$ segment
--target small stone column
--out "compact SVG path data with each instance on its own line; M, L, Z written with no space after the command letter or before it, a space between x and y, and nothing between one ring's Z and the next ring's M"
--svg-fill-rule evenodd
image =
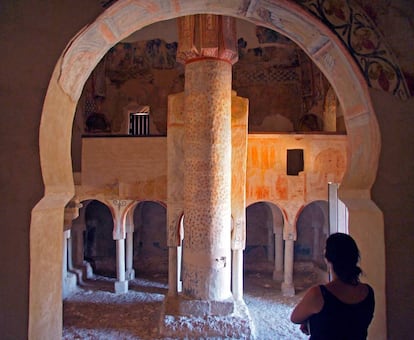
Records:
M63 260L62 267L62 279L64 283L65 281L65 280L67 276L68 270L67 272L68 266L68 247L67 247L69 236L70 238L70 230L64 230L63 235L63 257L62 255Z
M293 281L293 275L294 253L294 242L293 235L289 234L289 238L285 240L285 247L284 270L284 281L281 286L282 296L295 296L295 291Z
M127 231L126 232L127 226L126 220L129 211L135 202L131 200L118 199L108 200L107 203L111 210L114 222L113 238L116 243L116 260L117 280L114 285L115 293L126 293L128 290L128 281L126 280L125 259L125 242ZM129 232L130 228L131 223L128 223ZM132 268L132 262L131 265Z
M63 264L62 268L63 280L63 296L65 297L71 291L76 287L77 279L76 273L73 270L71 256L72 256L71 251L71 230L69 229L63 232Z
M72 243L73 259L73 263L75 267L80 267L83 265L84 255L84 241L83 234L85 230L85 226L83 224L83 226L77 223L73 225L72 230Z
M74 270L73 263L73 255L72 238L72 233L70 229L69 237L67 239L67 258L68 256L67 262L68 270L72 272Z
M126 278L127 280L131 280L135 279L135 271L133 267L133 225L131 229L128 225L126 232Z
M76 277L74 273L68 272L68 242L70 238L70 229L63 231L63 249L62 260L63 258L62 265L62 298L66 298L73 289L75 289L76 285Z
M167 218L168 244L168 254L169 258L168 263L168 296L172 297L177 296L178 292L181 291L182 287L179 281L181 266L181 249L180 245L182 238L181 234L178 230L178 225L182 224L180 216L182 215L182 210L178 209L176 202L170 202L168 206Z
M91 278L93 275L93 271L91 266L88 262L84 260L84 234L86 229L85 214L87 205L82 205L82 209L79 210L79 216L75 219L73 221L71 229L71 238L73 266L74 268L71 270L76 273L78 283L82 283L84 278Z
M82 206L78 201L74 200L69 202L64 211L64 226L63 237L62 270L62 297L65 298L76 286L77 281L77 277L73 271L72 260L71 232L71 227L73 223L73 220L79 217L79 210Z
M233 296L235 300L242 300L243 298L243 250L241 249L233 249L232 252L232 266L232 272L233 270L232 277L232 290Z
M119 294L120 293L126 293L128 290L128 281L125 280L125 239L116 239L116 261L117 277L117 281L116 281L114 286L115 290L115 293Z
M177 259L175 270L176 270L177 280L177 291L178 293L182 292L182 242L181 245L177 247L176 246L177 252Z
M282 230L278 231L276 231L274 235L275 245L275 257L274 262L275 264L273 274L273 280L279 281L283 280L284 276L283 271L283 260L284 262L283 253L283 235Z
M177 247L170 247L168 248L169 252L169 262L168 289L168 295L171 296L176 296L178 292L178 279L177 260L178 262L177 255Z

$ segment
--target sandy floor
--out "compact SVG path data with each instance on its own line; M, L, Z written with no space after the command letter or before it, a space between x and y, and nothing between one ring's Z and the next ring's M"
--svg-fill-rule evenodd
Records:
M95 275L94 279L86 281L82 287L78 287L69 297L64 300L63 307L64 320L63 339L118 339L166 339L159 336L158 327L162 303L167 291L167 277L159 276L154 276L146 278L138 278L129 282L129 293L118 295L113 294L113 280ZM292 309L304 293L303 289L313 284L310 277L303 276L297 286L297 296L290 298L283 297L280 292L280 283L273 281L269 275L257 273L245 274L244 287L244 299L254 323L256 339L307 339L300 331L298 326L291 323L289 317Z

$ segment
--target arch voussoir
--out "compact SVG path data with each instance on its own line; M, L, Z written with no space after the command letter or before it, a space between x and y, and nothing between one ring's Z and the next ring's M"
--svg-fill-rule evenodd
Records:
M331 83L342 105L349 138L349 162L341 190L347 198L344 202L350 204L350 232L354 231L367 264L365 268L374 267L379 258L384 257L384 244L371 253L368 246L374 230L382 235L383 221L379 211L369 197L369 191L375 178L380 150L379 131L366 83L352 57L337 38L322 22L291 1L281 0L268 1L222 0L171 1L157 0L118 0L90 25L86 27L70 42L57 63L45 99L40 130L40 153L45 192L42 202L54 201L49 195L63 195L68 198L61 201L61 207L53 207L53 219L47 219L49 208L35 209L30 228L36 232L31 237L31 279L40 273L45 276L43 282L59 282L61 277L60 262L62 237L56 237L57 242L49 242L44 245L50 258L56 261L53 267L42 260L42 250L32 246L41 236L36 230L43 230L42 225L48 220L49 225L54 224L49 230L61 230L62 218L57 217L71 198L74 189L70 154L71 132L76 105L87 78L104 55L112 46L132 33L152 23L190 14L211 13L237 17L275 30L285 35L305 50ZM48 286L30 279L29 316L29 339L60 338L62 325L54 316L61 315L62 303L60 293L51 295ZM378 338L386 338L385 305L385 260L382 269L377 271L371 278L379 300L377 317L372 334ZM363 222L368 225L369 234L361 232ZM376 218L370 218L373 213Z

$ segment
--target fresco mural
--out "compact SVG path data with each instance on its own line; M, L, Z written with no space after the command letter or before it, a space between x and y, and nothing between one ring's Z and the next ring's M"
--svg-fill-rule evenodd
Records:
M364 8L358 7L355 3L351 6L349 0L295 0L300 4L304 6L309 12L316 16L334 32L341 40L347 48L359 66L369 86L378 89L394 94L402 99L406 99L411 96L402 71L397 63L396 57L385 43L381 33L375 24L376 12L373 6L364 1L360 1Z
M323 131L323 124L313 124L311 128L303 122L309 114L313 115L318 123L324 119L324 99L330 85L319 70L301 49L284 36L267 28L251 26L255 29L256 41L248 41L242 37L238 38L239 61L233 66L233 88L238 95L249 99L249 132L260 132ZM143 41L118 43L107 53L89 77L78 105L79 111L83 112L84 133L123 134L122 127L126 118L123 113L128 106L150 106L150 135L167 135L167 99L168 95L184 91L184 66L176 61L177 42L166 42L160 39Z
M397 62L397 58L389 47L385 45L383 37L379 27L379 16L388 14L389 10L393 5L392 0L356 0L352 3L348 0L294 0L321 20L338 36L354 57L370 87L389 92L404 100L414 95L414 75L413 70L402 70ZM270 30L263 30L259 28L260 42L281 42L286 38ZM100 4L104 9L110 6L118 0L100 0ZM267 17L265 11L262 16ZM410 21L408 15L406 21Z

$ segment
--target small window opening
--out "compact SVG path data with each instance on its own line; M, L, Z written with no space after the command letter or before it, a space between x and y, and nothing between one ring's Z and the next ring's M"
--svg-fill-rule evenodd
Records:
M140 136L144 136L149 135L149 116L150 110L149 106L143 106L138 110L134 112L130 112L130 116L129 133L131 135Z
M296 176L298 176L300 172L304 170L304 158L303 149L288 149L287 152L287 175Z

